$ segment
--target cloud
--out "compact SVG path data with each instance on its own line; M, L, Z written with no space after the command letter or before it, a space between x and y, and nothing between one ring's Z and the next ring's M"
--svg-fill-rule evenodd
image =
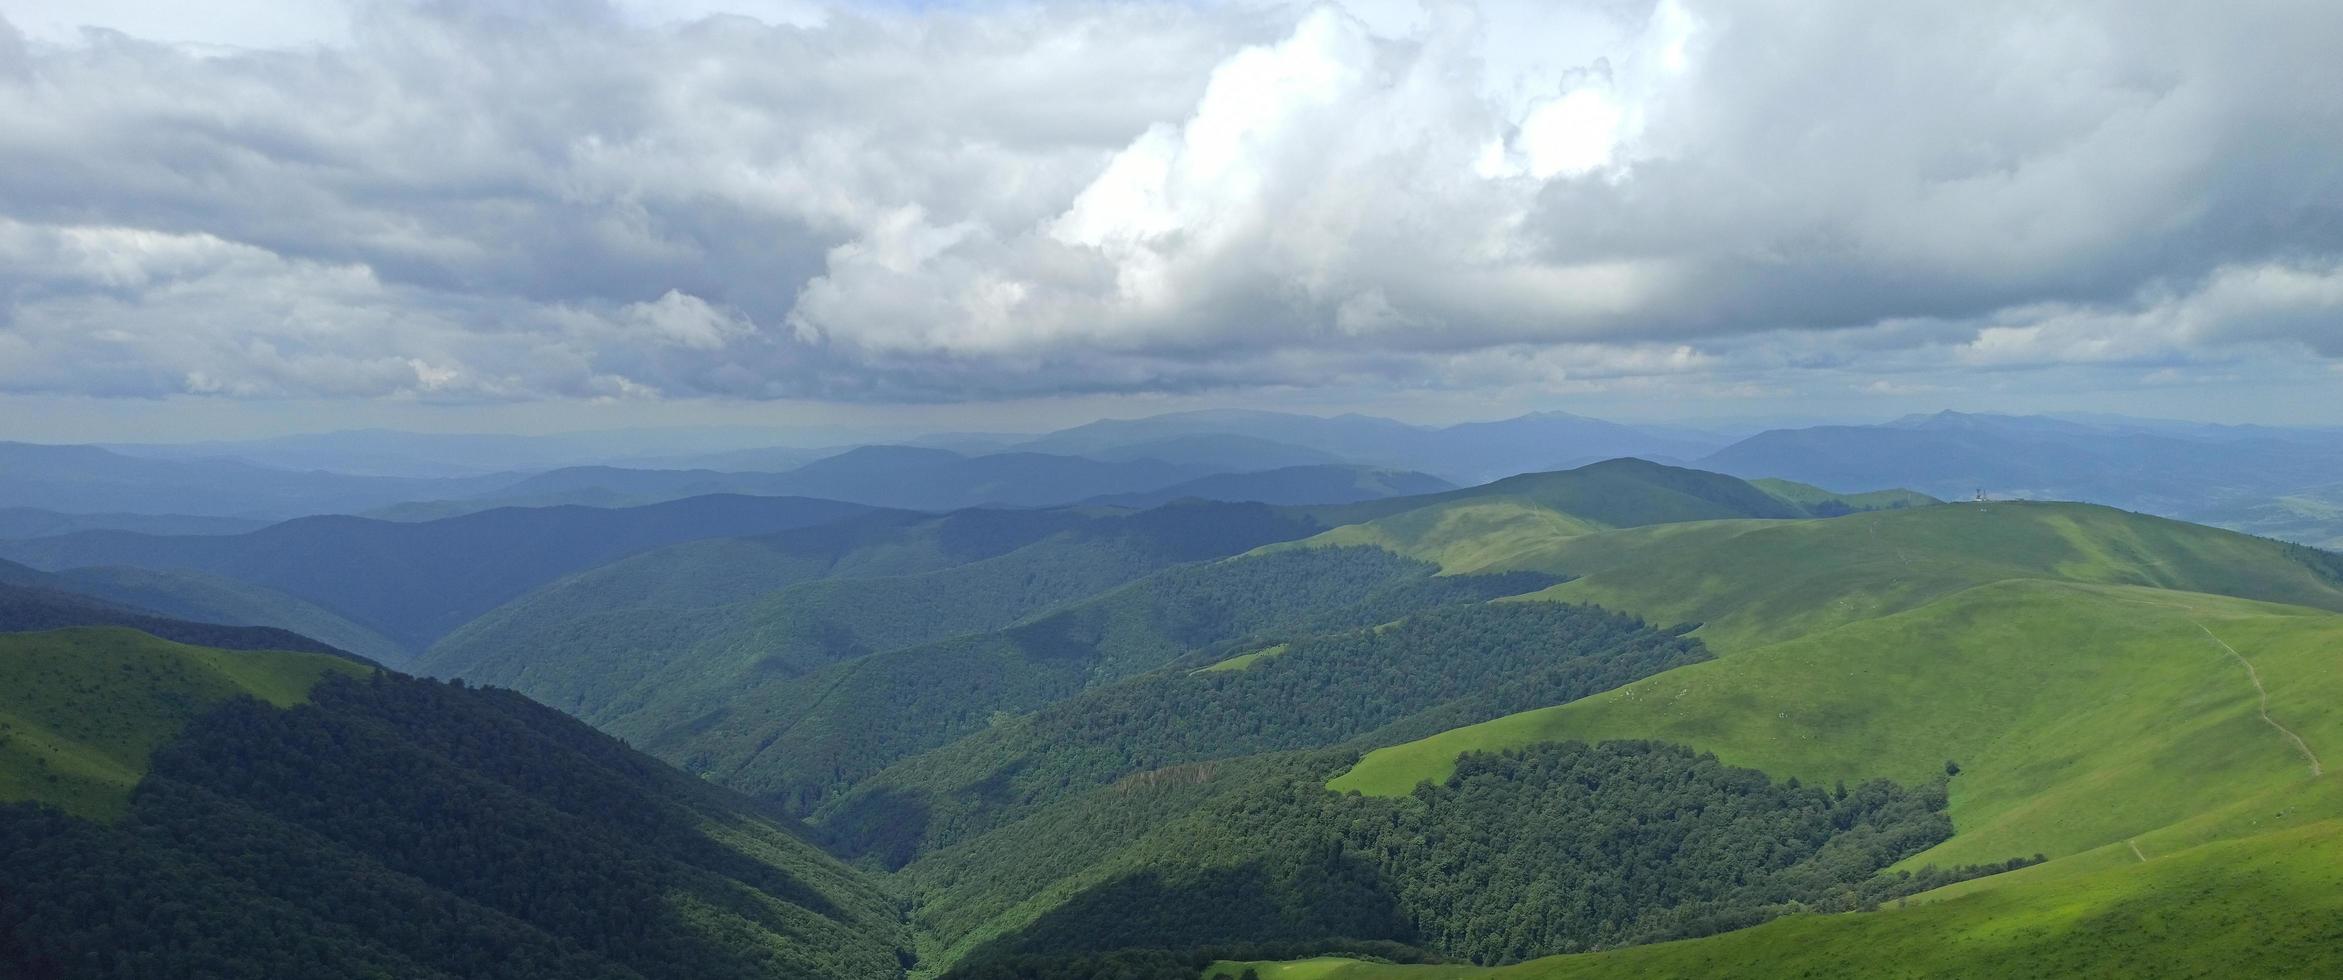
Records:
M495 399L692 396L926 401L1235 387L1707 384L1717 391L1775 391L1785 377L1830 375L1837 390L1941 384L1918 374L2104 364L2161 367L2298 352L2343 358L2343 71L2332 62L2343 10L2288 4L1907 5L1848 3L1014 5L923 10L785 3L606 4L551 1L489 6L387 2L357 6L345 25L299 24L304 43L195 47L121 33L0 30L0 348L0 391Z

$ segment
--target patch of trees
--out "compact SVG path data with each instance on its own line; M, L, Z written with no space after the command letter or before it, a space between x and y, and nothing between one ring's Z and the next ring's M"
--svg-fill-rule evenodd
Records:
M1117 873L970 957L973 965L1006 955L1068 954L1134 946L1178 950L1232 942L1309 942L1341 937L1384 939L1483 964L1705 935L1796 912L1856 910L1911 891L2024 863L1881 877L1884 868L1951 836L1942 783L1906 788L1884 781L1827 789L1782 782L1679 747L1647 742L1547 743L1520 750L1465 755L1451 779L1396 799L1331 794L1313 780L1292 780L1221 798L1124 855Z
M1191 672L1182 665L1091 691L887 771L824 813L826 829L842 852L899 866L921 850L943 847L1013 821L1034 809L1129 775L1191 762L1342 743L1365 736L1365 745L1390 744L1536 707L1565 703L1709 657L1698 640L1663 634L1635 619L1588 606L1543 602L1478 602L1427 610L1395 624L1294 639L1279 652L1236 670Z
M2343 585L2343 555L2315 547L2289 542L2280 542L2281 548L2287 557L2309 568L2321 577L2338 585Z
M0 974L27 977L513 977L518 978L895 977L902 965L895 911L874 889L726 794L670 770L607 737L509 692L468 689L377 673L371 680L328 678L307 705L283 711L241 698L203 717L160 751L120 821L101 825L28 804L0 807Z

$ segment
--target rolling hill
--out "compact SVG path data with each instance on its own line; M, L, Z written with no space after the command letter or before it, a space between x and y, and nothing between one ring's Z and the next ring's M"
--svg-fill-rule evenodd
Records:
M1902 860L1901 868L1985 864L2039 852L2054 859L2042 868L1958 885L1902 911L1794 919L1710 939L1533 963L1491 976L1698 975L1727 962L1818 963L1803 947L1815 943L1844 959L1814 975L1867 975L1867 941L1933 962L1891 929L1974 929L1990 956L2140 964L2155 946L2120 932L2144 914L2200 931L2242 915L2273 915L2292 906L2228 893L2151 899L2160 883L2219 880L2218 854L2246 863L2235 883L2268 874L2273 887L2312 887L2269 857L2304 828L2343 817L2321 747L2343 744L2335 655L2343 643L2343 578L2332 555L2193 525L2080 504L1945 505L1803 522L1713 522L1577 534L1507 564L1582 576L1532 598L1598 604L1697 629L1720 656L1587 697L1372 751L1327 785L1335 791L1402 797L1453 773L1461 754L1516 750L1560 741L1659 740L1810 785L1884 778L1907 784L1949 774L1950 838ZM2333 924L2309 914L2263 920L2299 945ZM1449 975L1329 961L1294 968L1348 976ZM2069 914L2085 915L2088 929L2050 928Z
M1189 503L1135 513L1081 509L1030 511L969 510L933 517L892 512L753 539L713 540L655 551L558 581L479 618L435 645L420 665L431 673L508 685L638 740L720 711L758 685L791 679L830 663L1003 627L1038 611L1088 597L1176 564L1216 558L1311 533L1322 525L1260 505Z
M302 518L241 535L169 536L99 531L0 544L0 555L45 569L124 565L155 570L188 570L216 575L300 597L413 650L421 650L439 636L537 585L633 552L686 540L778 531L869 513L868 507L825 500L714 496L616 510L578 507L497 510L431 522L403 523L339 516Z
M1411 891L1417 876L1474 875L1472 860L1411 871L1406 843L1357 830L1461 805L1459 778L1505 758L1548 759L1572 746L1677 745L1786 785L1940 797L1941 831L1902 824L1814 892L1764 891L1785 904L1683 906L1617 938L1707 937L1542 961L1494 976L1695 975L1760 954L1812 965L1806 952L1767 943L1823 942L1857 966L1817 975L1858 975L1884 961L1853 949L1898 915L1926 924L1939 907L1966 909L1946 926L2018 938L1990 955L2084 962L2098 949L2133 965L2154 946L2120 931L2145 915L2195 928L2293 910L2287 901L2224 895L2158 896L2177 883L2263 880L2292 894L2324 886L2316 875L2282 874L2273 855L2302 832L2343 818L2320 748L2343 741L2334 658L2343 641L2343 560L2285 544L2103 507L2048 503L1938 504L1913 494L1838 495L1771 481L1762 486L1641 463L1614 463L1483 490L1455 492L1261 553L1365 544L1439 562L1446 573L1533 570L1571 580L1501 605L1616 609L1705 642L1717 658L1679 665L1539 708L1468 723L1469 709L1375 729L1322 727L1329 716L1368 724L1383 699L1424 682L1373 681L1375 636L1465 611L1423 613L1351 641L1306 637L1213 650L988 727L878 772L820 813L843 847L909 863L926 960L972 978L1083 969L1117 944L1177 951L1336 936L1423 945L1393 955L1498 959L1603 947L1598 931L1534 931L1569 914L1543 911L1539 859L1513 858L1497 904L1454 921L1444 892ZM2305 915L2272 921L2281 941L2302 949L2332 928L2314 900ZM1331 848L1357 862L1331 879L1284 847ZM1492 849L1535 825L1471 810ZM1454 973L1330 960L1293 967L1431 977ZM1334 794L1259 795L1314 768ZM2105 923L2059 935L2040 917L2077 908ZM1198 908L1182 923L1108 911ZM1302 907L1370 914L1344 924L1295 913ZM1343 810L1328 799L1386 800L1400 809ZM2224 879L2211 854L2233 855L2253 868ZM1312 677L1298 688L1267 684L1282 668ZM1200 909L1247 909L1223 920Z

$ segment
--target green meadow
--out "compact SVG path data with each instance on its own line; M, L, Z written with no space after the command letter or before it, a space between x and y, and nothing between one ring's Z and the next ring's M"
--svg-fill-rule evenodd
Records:
M305 653L229 651L178 644L125 628L76 628L37 633L0 634L0 801L39 800L79 815L106 819L122 812L131 789L146 772L148 756L196 716L233 697L247 695L281 707L301 702L319 679L334 671L358 676L371 668L339 657Z

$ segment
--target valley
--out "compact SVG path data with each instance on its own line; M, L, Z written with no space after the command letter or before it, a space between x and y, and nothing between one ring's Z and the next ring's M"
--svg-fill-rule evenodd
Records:
M199 827L290 827L288 842L418 878L426 892L332 891L336 903L437 901L476 935L512 936L514 974L662 975L646 949L704 971L802 969L821 976L1453 977L1702 976L1743 961L1820 976L1872 976L1887 963L2071 963L2078 974L2134 975L2160 945L2135 930L2149 916L2201 957L2284 955L2324 964L2338 906L2314 856L2343 816L2320 752L2343 752L2343 561L2315 549L2092 504L1937 500L1908 490L1851 493L1625 459L1407 495L1242 503L1189 499L930 512L795 498L697 497L641 507L510 509L412 523L343 518L201 535L82 531L8 544L3 577L1 794L15 801L12 861L165 861L111 835ZM432 849L380 849L398 820L544 827L651 877L599 880L573 913L503 895ZM451 953L331 912L303 909L327 946L248 945L326 963L462 973ZM222 854L144 882L120 901L202 887L282 904L290 894ZM320 765L497 789L474 811L326 779ZM664 910L623 947L576 949L577 931L658 895ZM329 732L337 748L278 757L295 782L214 784L257 757ZM0 902L20 966L53 955L24 930L61 928L29 905ZM526 846L479 869L517 880L587 873ZM2208 938L2246 916L2270 946L2239 951ZM636 803L581 810L588 785ZM403 732L428 759L365 740ZM364 575L318 571L359 554ZM328 803L378 824L326 821Z

